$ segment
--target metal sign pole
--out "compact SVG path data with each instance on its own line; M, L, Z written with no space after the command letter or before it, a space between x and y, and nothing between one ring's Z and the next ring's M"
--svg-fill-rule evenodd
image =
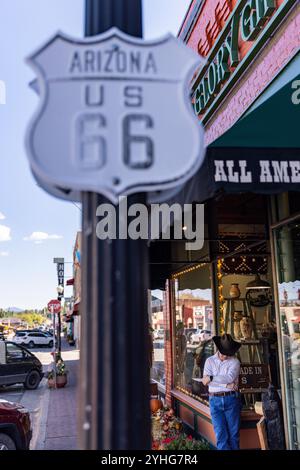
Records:
M127 450L150 449L150 384L148 358L149 339L148 330L147 291L149 285L148 276L148 257L147 240L99 240L96 235L96 209L100 204L109 202L103 197L95 193L82 193L83 211L83 253L82 276L82 332L81 341L80 416L79 422L80 447L84 449ZM141 0L86 0L86 36L101 33L114 26L133 36L142 37ZM129 196L128 205L135 203L145 203L145 194Z
M58 330L58 342L57 347L59 356L61 353L61 312L58 312ZM61 298L62 297L58 296L58 300L61 300Z
M63 290L64 284L64 258L54 258L53 261L56 264L57 268L58 284L58 288L62 286L62 292L58 292L58 294L57 298L60 302L62 298L64 293L64 288ZM61 312L58 312L58 353L61 354Z
M52 318L53 326L53 346L52 350L53 356L54 365L53 369L54 373L54 386L56 389L56 353L55 336L55 331L56 325L55 318L54 307L51 307Z

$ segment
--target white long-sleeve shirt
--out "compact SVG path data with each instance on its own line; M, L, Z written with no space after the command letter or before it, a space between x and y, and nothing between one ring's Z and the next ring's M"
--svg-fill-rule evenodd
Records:
M234 382L237 386L239 381L240 367L240 363L238 359L234 356L230 357L223 361L219 357L218 351L217 353L207 359L205 363L204 368L203 376L213 376L213 381L209 383L209 392L213 393L220 392L229 391L226 385Z

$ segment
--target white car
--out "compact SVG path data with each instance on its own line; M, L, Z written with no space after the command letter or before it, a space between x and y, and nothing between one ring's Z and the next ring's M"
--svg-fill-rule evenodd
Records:
M13 342L17 344L28 346L29 348L33 348L36 346L47 346L50 348L54 347L53 346L53 338L50 336L42 332L37 332L31 331L33 332L27 332L21 335L17 335L13 338Z
M155 340L160 339L164 339L164 330L162 329L157 329L159 330L154 330L153 335L153 339Z
M205 330L201 329L203 330L199 330L195 333L191 335L191 344L197 344L201 342L202 341L206 341L211 339L212 337L212 332L209 330Z

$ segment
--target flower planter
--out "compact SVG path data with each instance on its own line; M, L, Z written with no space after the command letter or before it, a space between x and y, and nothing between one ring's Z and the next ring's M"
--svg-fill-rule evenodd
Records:
M51 388L55 388L55 382L54 378L52 379L48 379L48 387Z
M63 388L67 383L67 375L58 375L56 378L56 384L57 388Z
M55 379L53 378L48 378L48 387L51 388L63 388L67 383L67 375L60 375L56 376L56 387L55 384Z

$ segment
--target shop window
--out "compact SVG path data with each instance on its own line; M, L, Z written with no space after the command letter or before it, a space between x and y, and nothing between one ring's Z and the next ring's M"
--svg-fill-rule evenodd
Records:
M283 226L274 231L276 261L280 315L281 336L283 360L283 372L286 403L286 410L288 422L288 429L290 448L295 449L300 449L300 218L298 222L294 222Z
M299 193L290 191L291 192L286 192L275 195L271 197L272 220L274 224L275 223L284 219L286 219L292 216L300 214L300 202Z
M159 383L164 386L165 384L165 341L166 319L164 291L160 290L153 290L149 296L149 325L151 345L150 357L151 379Z
M174 384L177 389L202 402L207 402L207 391L199 381L203 376L204 363L208 357L214 354L214 345L212 339L214 328L211 281L210 266L207 262L202 264L192 266L178 275L175 280L175 293L173 317L175 330L174 345Z
M271 264L269 243L265 240L259 241L260 234L250 235L242 234L226 234L224 241L220 242L220 251L224 257L219 257L216 263L217 319L217 329L219 334L230 333L234 339L242 344L237 356L240 360L243 373L249 370L253 376L244 375L240 377L240 387L244 409L254 410L256 402L261 400L261 393L266 389L269 381L278 390L280 386L277 333L275 307L273 292ZM256 376L255 371L260 371L261 375Z

